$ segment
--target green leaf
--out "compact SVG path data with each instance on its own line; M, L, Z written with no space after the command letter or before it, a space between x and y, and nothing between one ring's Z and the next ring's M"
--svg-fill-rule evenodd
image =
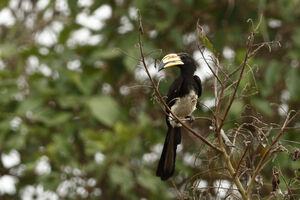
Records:
M87 102L87 106L90 108L92 115L102 123L108 126L113 126L120 117L121 113L120 108L116 101L111 97L107 96L98 96L90 98Z
M47 121L47 124L51 126L61 124L70 120L72 116L72 114L64 112L65 113L59 113L55 115L55 117Z
M50 126L58 125L68 121L71 119L72 115L71 113L63 112L59 112L52 110L54 109L46 108L38 108L33 114L33 116L32 116L34 120L42 122L47 125Z
M5 143L4 147L9 148L6 150L17 149L21 149L25 147L26 147L26 136L23 134L19 134L16 132L12 133L14 134L10 134L9 138L5 138L8 139Z
M202 42L205 46L206 47L215 55L216 55L216 53L212 44L209 40L205 35L203 31L203 28L200 26L198 30L198 33L200 38Z
M87 129L80 132L80 137L83 138L86 148L85 150L88 155L94 155L96 152L101 151L105 151L105 147L106 148L113 143L112 139L113 135L110 131L109 133L103 132L98 132L93 130ZM104 138L106 136L110 137L108 142L106 144Z
M68 4L71 11L73 15L76 15L77 11L77 0L68 0Z
M43 102L42 103L42 99L36 98L30 97L32 98L28 98L21 102L18 107L17 112L18 113L22 115L26 114L27 111L30 111L34 112L37 108L41 106Z
M63 44L67 41L70 36L70 34L72 30L70 26L65 26L63 30L60 32L59 37L59 43Z
M61 95L57 97L57 100L59 104L62 108L71 108L78 107L81 103L83 100L83 98L79 98L78 96L72 95Z
M70 78L77 87L83 94L88 95L89 92L87 86L86 88L82 80L82 76L79 73L71 71L69 72L68 73L68 74Z

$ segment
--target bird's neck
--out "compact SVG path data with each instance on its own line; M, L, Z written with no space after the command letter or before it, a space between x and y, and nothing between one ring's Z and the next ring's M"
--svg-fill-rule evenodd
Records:
M193 82L193 77L195 70L188 69L190 70L181 70L181 74L179 75L183 78L183 82L181 90L185 92L183 93L189 93L190 90Z
M180 76L181 75L183 79L189 81L187 80L192 80L195 70L193 69L182 69L181 72Z

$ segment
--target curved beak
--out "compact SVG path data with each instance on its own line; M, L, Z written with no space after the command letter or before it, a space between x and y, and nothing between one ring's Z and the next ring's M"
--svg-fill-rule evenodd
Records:
M162 71L160 70L174 66L180 65L184 65L183 61L181 60L180 56L176 55L178 54L173 53L171 54L169 54L164 57L159 65L158 71Z

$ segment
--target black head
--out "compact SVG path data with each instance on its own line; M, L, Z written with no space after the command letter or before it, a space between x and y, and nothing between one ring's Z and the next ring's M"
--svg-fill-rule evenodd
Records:
M178 54L173 53L165 56L162 60L159 66L159 71L163 69L169 68L175 66L179 67L183 73L191 73L193 74L195 72L197 64L196 63L194 59L189 54L185 53L176 53Z

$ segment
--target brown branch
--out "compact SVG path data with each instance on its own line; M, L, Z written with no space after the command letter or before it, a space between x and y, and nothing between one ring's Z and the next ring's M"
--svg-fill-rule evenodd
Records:
M246 191L240 181L238 177L234 175L237 173L236 172L233 167L231 162L230 158L226 152L226 150L224 149L222 149L223 151L223 156L227 166L229 172L232 178L238 189L238 190L242 196L242 197L244 200L248 200L247 194ZM224 148L224 144L223 147Z
M284 176L283 175L281 171L281 169L279 172L281 177L282 177L283 180L288 190L288 195L292 197L293 200L295 200L294 195L291 190L290 186L291 185L287 183Z
M176 185L175 180L174 182L173 178L171 178L170 181L172 184L176 192L179 199L183 199L181 194Z
M241 63L237 68L228 75L230 78L232 76L241 69L243 63Z
M235 171L236 171L235 176L237 176L240 166L249 148L249 145L247 145L245 150L244 151L243 155L242 155L241 159L240 159Z
M263 167L262 166L266 158L269 154L272 149L273 146L277 143L279 139L285 131L288 124L293 121L296 116L300 113L300 110L299 110L290 118L289 119L290 113L288 115L280 131L274 140L271 144L267 149L260 160L251 178L250 183L247 190L248 196L250 196L253 188L256 176L257 176Z
M234 91L226 108L225 112L223 116L220 120L221 120L220 124L219 125L219 120L221 105L224 98L225 87L223 83L220 79L218 75L218 70L214 71L207 61L202 50L200 49L199 40L197 44L200 52L205 62L214 76L215 78L214 84L215 92L215 96L217 104L215 114L215 125L216 129L215 130L217 134L218 138L218 142L223 155L223 158L227 167L228 171L237 187L244 200L249 198L246 192L246 191L241 183L239 179L240 178L236 176L236 172L232 165L230 158L230 157L227 153L224 144L224 140L223 142L224 135L222 131L222 128L225 122L226 118L233 103L233 102L236 98L236 94L245 70L245 68L247 64L253 43L254 37L254 32L252 32L249 38L250 38L247 44L247 51L243 61L237 69L236 72L240 70L241 71L239 77L237 81L234 85L235 86ZM217 89L218 89L217 83L219 83L221 87L221 90L219 96L218 95ZM230 76L226 75L227 80L226 81L230 79ZM197 31L199 32L199 26L197 23Z
M196 174L190 178L189 177L189 181L190 181L196 177L202 175L203 174L207 174L212 172L227 169L223 167L217 167L219 168L214 168L206 170L202 172Z
M230 174L232 178L244 200L248 200L249 199L246 191L240 181L238 176L236 176L236 171L233 167L230 158L226 151L222 137L221 131L227 116L234 100L235 100L237 91L244 73L245 67L249 58L249 56L253 42L254 38L254 33L252 32L250 36L249 40L247 44L247 51L243 61L240 66L242 66L238 68L242 70L241 71L239 77L235 85L234 91L232 96L227 107L226 108L225 113L219 125L219 123L217 119L216 122L216 131L218 138L220 149L222 150L223 154L223 158ZM216 113L220 113L221 104L224 97L224 87L222 87L217 107Z
M199 139L203 141L206 144L215 150L219 152L223 152L220 149L208 141L202 136L196 132L188 126L180 119L174 114L166 103L163 99L157 87L148 70L147 65L145 61L145 58L143 50L142 45L141 35L144 33L142 25L142 21L140 12L138 9L138 13L139 19L138 17L139 27L138 42L140 51L141 59L142 62L148 77L149 77L150 80L155 93L159 100L173 117L186 129Z
M220 133L224 141L226 146L229 147L234 147L234 145L233 144L225 133L223 129L221 129Z
M205 62L209 68L211 72L212 72L214 76L218 81L222 87L222 88L224 87L222 82L217 75L210 65L207 61L207 60L204 56L204 54L202 50L201 49L199 42L199 40L197 40L197 45L200 52ZM199 26L199 21L198 19L197 26L197 33L199 33L200 29L199 31L200 24Z
M247 63L253 42L254 38L254 33L252 32L250 36L250 38L247 47L247 51L241 66L241 71L237 82L234 89L234 92L231 98L227 107L224 115L218 128L220 132L220 130L224 124L224 122L228 114L234 100L236 96L237 91L240 84L241 78L242 80L244 70Z
M247 194L246 191L240 181L238 177L234 175L237 173L236 172L232 164L229 156L226 151L221 133L221 130L217 130L217 132L219 144L223 154L223 158L224 160L230 175L236 185L238 189L238 190L242 196L242 197L244 200L248 200Z

